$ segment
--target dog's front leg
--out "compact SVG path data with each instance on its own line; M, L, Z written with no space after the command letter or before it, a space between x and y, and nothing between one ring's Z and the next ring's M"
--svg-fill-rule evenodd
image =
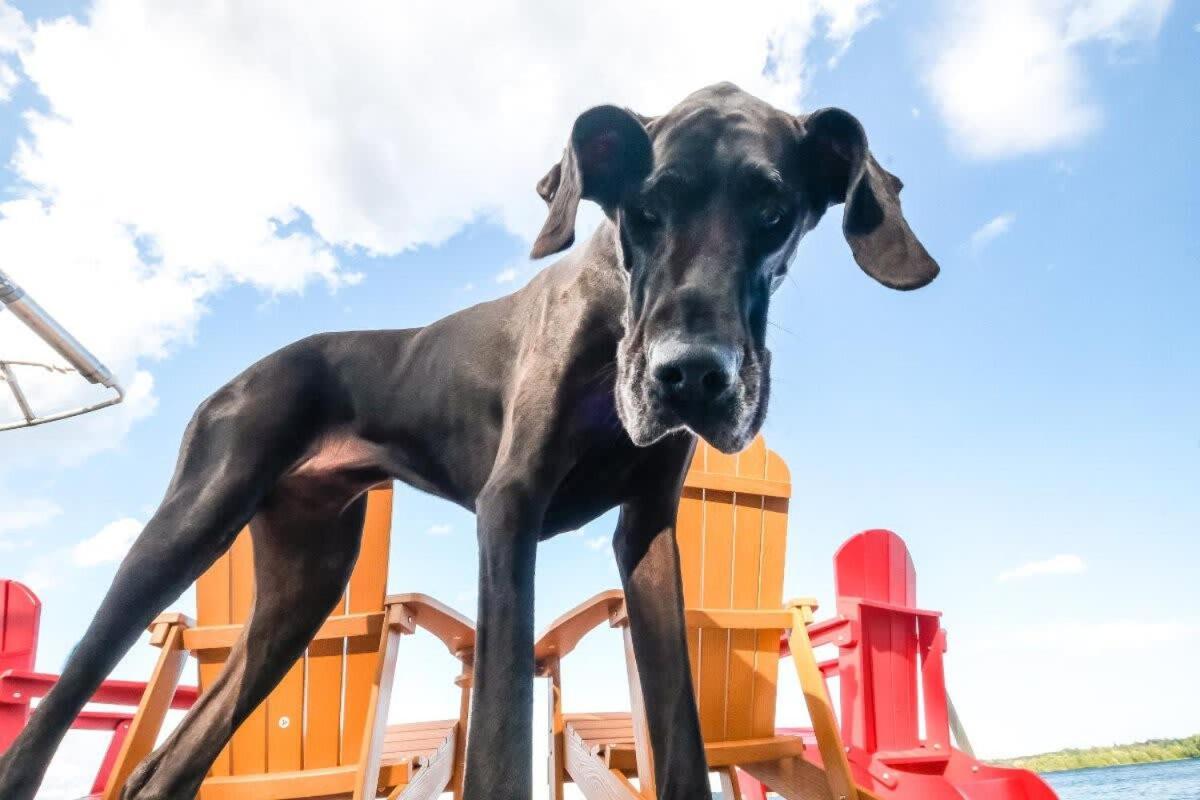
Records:
M479 600L472 703L464 791L465 800L529 800L532 792L532 745L534 582L536 548L545 505L518 484L504 482L484 490L477 503L479 554Z
M711 797L707 767L689 664L678 548L675 537L675 520L682 480L691 452L691 440L662 443L663 458L656 463L638 498L623 504L613 546L623 582L632 638L654 755L656 789L659 800L703 800Z

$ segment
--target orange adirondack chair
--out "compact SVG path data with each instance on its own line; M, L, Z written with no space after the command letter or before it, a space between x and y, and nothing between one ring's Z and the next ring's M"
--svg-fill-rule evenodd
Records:
M385 596L393 495L390 487L369 492L361 551L344 599L323 625L306 652L262 705L251 714L215 763L200 792L200 800L280 800L343 797L357 800L434 798L445 790L460 795L475 633L472 622L426 596L413 594ZM229 552L197 581L197 621L175 614L163 615L152 626L152 643L161 648L160 657L102 798L116 800L128 775L151 750L160 730L167 705L189 653L197 657L201 693L213 683L248 618L253 598L253 556L248 531L243 531ZM435 634L464 665L456 683L463 689L457 719L386 727L386 718L400 637L421 627Z
M728 456L700 443L687 476L677 519L676 535L680 550L690 659L709 769L719 772L726 798L741 798L736 769L745 769L788 800L868 800L874 796L854 785L833 711L805 629L817 604L810 599L783 603L783 578L790 479L785 463L758 438L738 456ZM614 590L596 596L554 622L535 645L539 673L549 678L550 740L549 783L553 800L562 799L564 783L573 781L589 800L643 799L654 797L653 758L622 594ZM564 714L560 663L589 631L605 622L623 629L632 713ZM806 756L804 739L774 731L780 635L789 631L798 675L815 727L824 769Z

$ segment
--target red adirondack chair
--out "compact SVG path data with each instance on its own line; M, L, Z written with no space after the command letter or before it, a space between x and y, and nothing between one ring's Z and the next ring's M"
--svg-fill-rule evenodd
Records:
M850 538L834 556L838 616L808 626L813 646L835 645L839 656L820 664L825 678L838 677L842 735L856 780L883 799L896 800L1054 800L1056 794L1039 778L1028 771L990 766L975 759L946 694L943 665L947 634L940 624L941 612L920 609L917 605L915 568L904 540L889 530L869 530ZM744 800L761 800L766 797L761 785L745 774L739 777ZM951 741L952 724L958 746ZM794 729L785 732L805 734L804 730Z
M8 748L27 722L33 700L43 697L59 679L56 675L34 672L40 617L41 603L30 589L17 581L0 579L0 754ZM71 727L77 729L103 731L111 733L110 742L94 780L91 794L102 793L146 686L140 682L112 680L105 682L91 700L95 703L127 707L129 711L82 711ZM198 696L195 687L179 687L172 701L172 708L189 709Z

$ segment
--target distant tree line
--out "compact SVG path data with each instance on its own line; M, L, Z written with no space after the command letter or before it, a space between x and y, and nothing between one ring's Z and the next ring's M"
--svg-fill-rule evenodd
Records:
M1125 745L1084 749L1071 749L1002 761L996 763L1019 767L1041 773L1100 767L1162 762L1200 758L1200 734L1182 739L1160 739Z

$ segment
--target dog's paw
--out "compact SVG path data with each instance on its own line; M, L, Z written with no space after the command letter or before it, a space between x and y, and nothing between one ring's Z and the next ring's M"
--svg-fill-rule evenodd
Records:
M139 765L131 774L124 785L121 796L123 800L150 800L151 795L143 792L154 772L154 759L151 757Z

